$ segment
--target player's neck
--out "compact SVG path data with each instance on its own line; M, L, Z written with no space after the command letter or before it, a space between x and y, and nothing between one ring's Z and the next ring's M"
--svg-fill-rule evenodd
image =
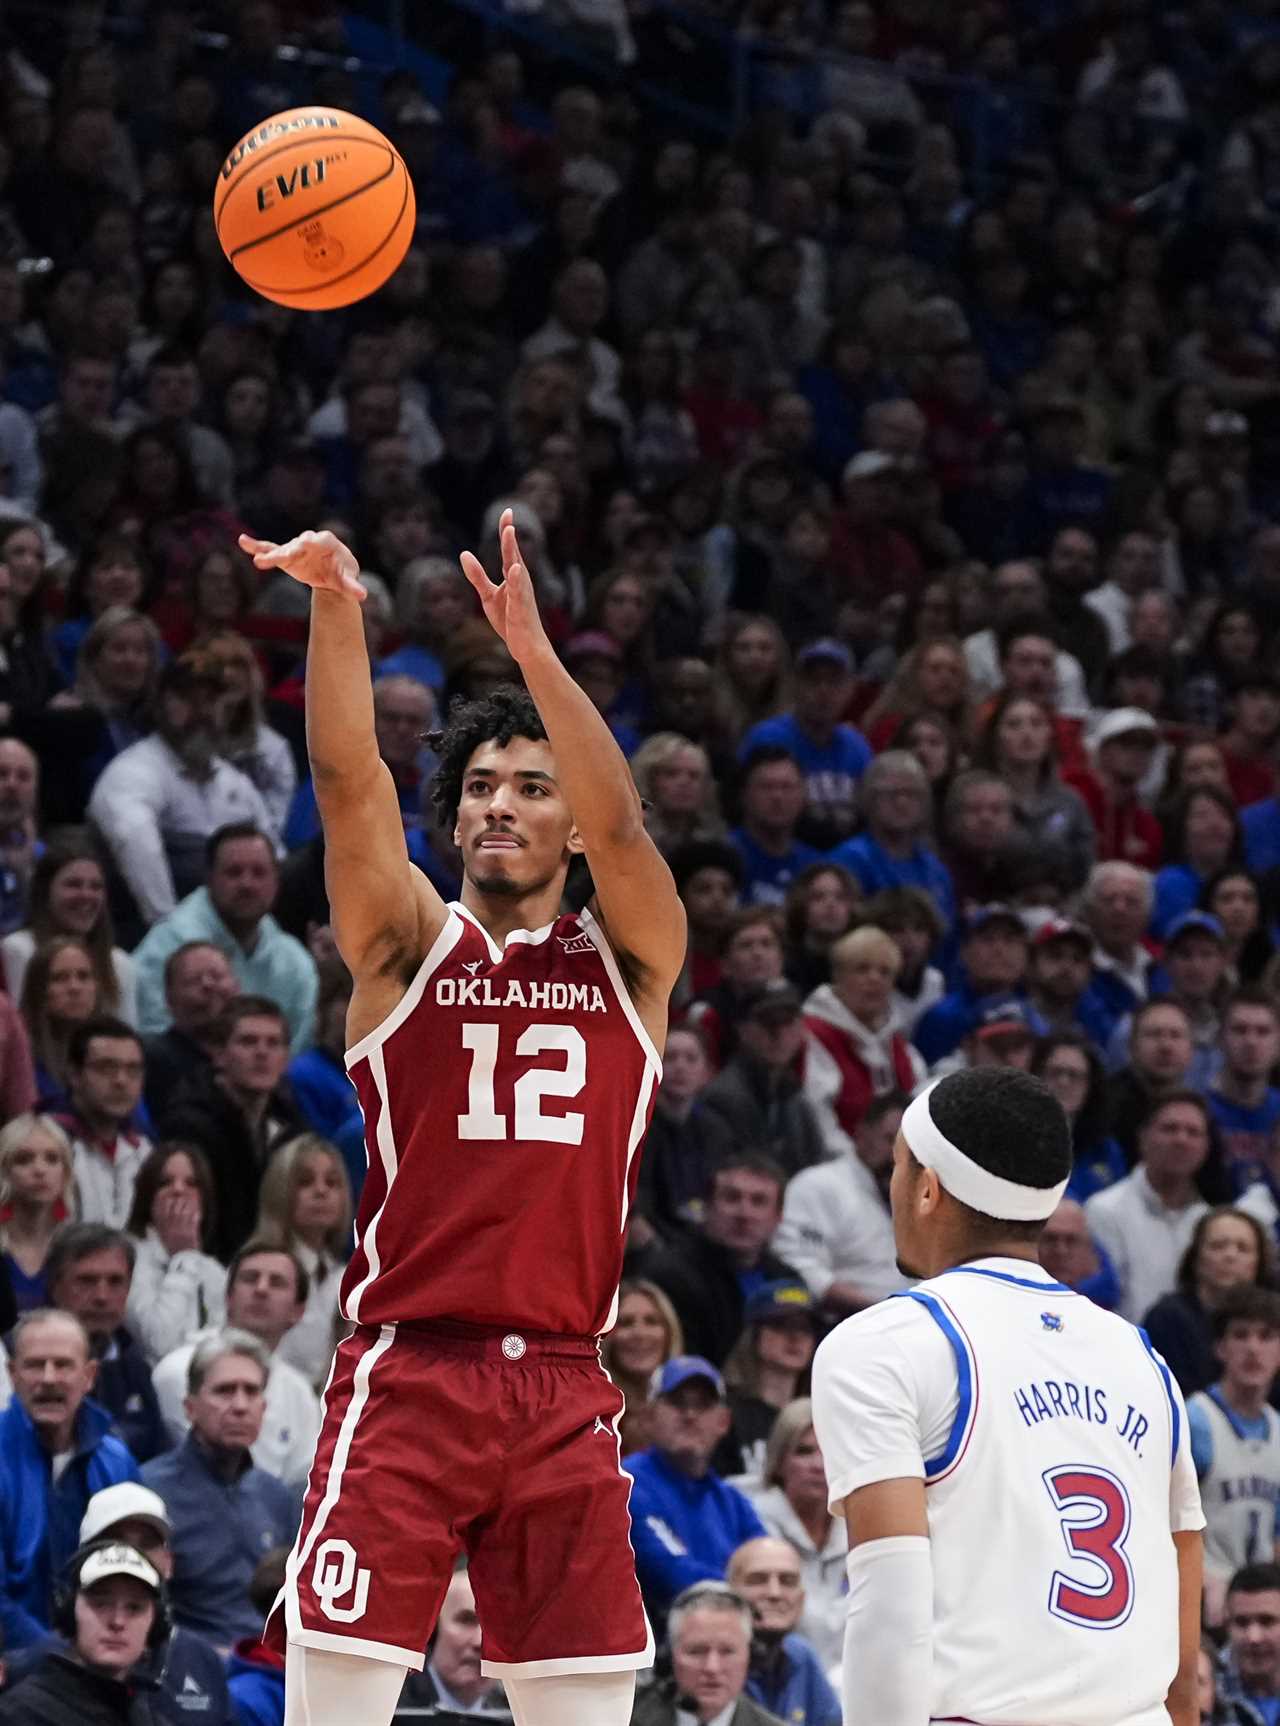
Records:
M555 880L525 894L511 896L490 894L478 888L468 879L463 882L460 901L494 941L500 944L514 931L541 929L553 922L558 914L563 894L564 879L559 875Z

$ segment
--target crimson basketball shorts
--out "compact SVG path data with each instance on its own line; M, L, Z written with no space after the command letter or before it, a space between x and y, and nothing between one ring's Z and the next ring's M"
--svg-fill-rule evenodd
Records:
M616 1425L624 1401L601 1367L593 1340L485 1332L451 1325L360 1327L338 1347L325 1396L325 1416L284 1588L267 1624L266 1642L281 1652L287 1642L420 1668L458 1555L465 1552L482 1628L482 1669L493 1676L549 1676L641 1668L652 1663L653 1643L635 1574L629 1510L630 1478L622 1471Z

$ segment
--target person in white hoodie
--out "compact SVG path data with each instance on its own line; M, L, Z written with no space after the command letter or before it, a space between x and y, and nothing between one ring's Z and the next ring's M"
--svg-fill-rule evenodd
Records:
M773 1242L777 1251L793 1266L825 1313L839 1320L908 1286L897 1265L888 1195L894 1143L909 1098L902 1092L889 1092L873 1100L847 1153L794 1175L786 1188L782 1217Z
M858 1128L873 1098L895 1091L911 1094L926 1077L925 1064L901 1031L892 1004L893 989L902 965L902 954L893 939L880 928L864 925L838 940L831 949L832 982L813 991L805 1005L804 1092L816 1110L828 1155L836 1158L850 1151Z

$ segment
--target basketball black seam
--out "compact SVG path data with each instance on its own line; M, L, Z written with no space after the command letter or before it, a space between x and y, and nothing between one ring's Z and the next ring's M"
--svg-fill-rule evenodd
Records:
M301 227L382 183L394 173L399 157L388 145L390 160L384 172L328 203L290 220L277 229L239 246L227 255L233 265L241 255L290 231Z
M291 300L301 296L327 290L366 267L389 244L397 229L407 207L412 184L406 168L405 177L405 188L401 206L388 234L368 256L341 275L328 277L323 281L304 288L274 289L276 293L284 292L291 296ZM247 285L259 292L267 293L266 288L257 286L247 277L243 277Z
M231 194L250 172L276 157L289 151L305 140L299 134L290 139L284 140L265 153L247 157L242 164L238 164L234 178L227 184L220 203L215 192L214 214L215 218L215 229L219 227L221 215ZM315 131L312 135L317 141L330 142L363 142L376 145L381 144L396 154L394 147L384 136L370 137L366 134Z

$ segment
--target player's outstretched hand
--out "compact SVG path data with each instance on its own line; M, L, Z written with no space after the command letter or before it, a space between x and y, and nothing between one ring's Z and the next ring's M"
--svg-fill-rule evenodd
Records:
M486 618L518 664L550 646L539 615L531 578L520 554L512 510L507 509L499 520L499 532L503 563L503 583L492 583L479 560L470 552L461 553L461 568L480 597Z
M318 531L306 531L283 544L259 540L245 534L239 537L240 548L253 559L256 567L261 570L281 569L305 586L344 594L362 601L367 597L367 591L359 581L359 566L353 553L329 530Z

